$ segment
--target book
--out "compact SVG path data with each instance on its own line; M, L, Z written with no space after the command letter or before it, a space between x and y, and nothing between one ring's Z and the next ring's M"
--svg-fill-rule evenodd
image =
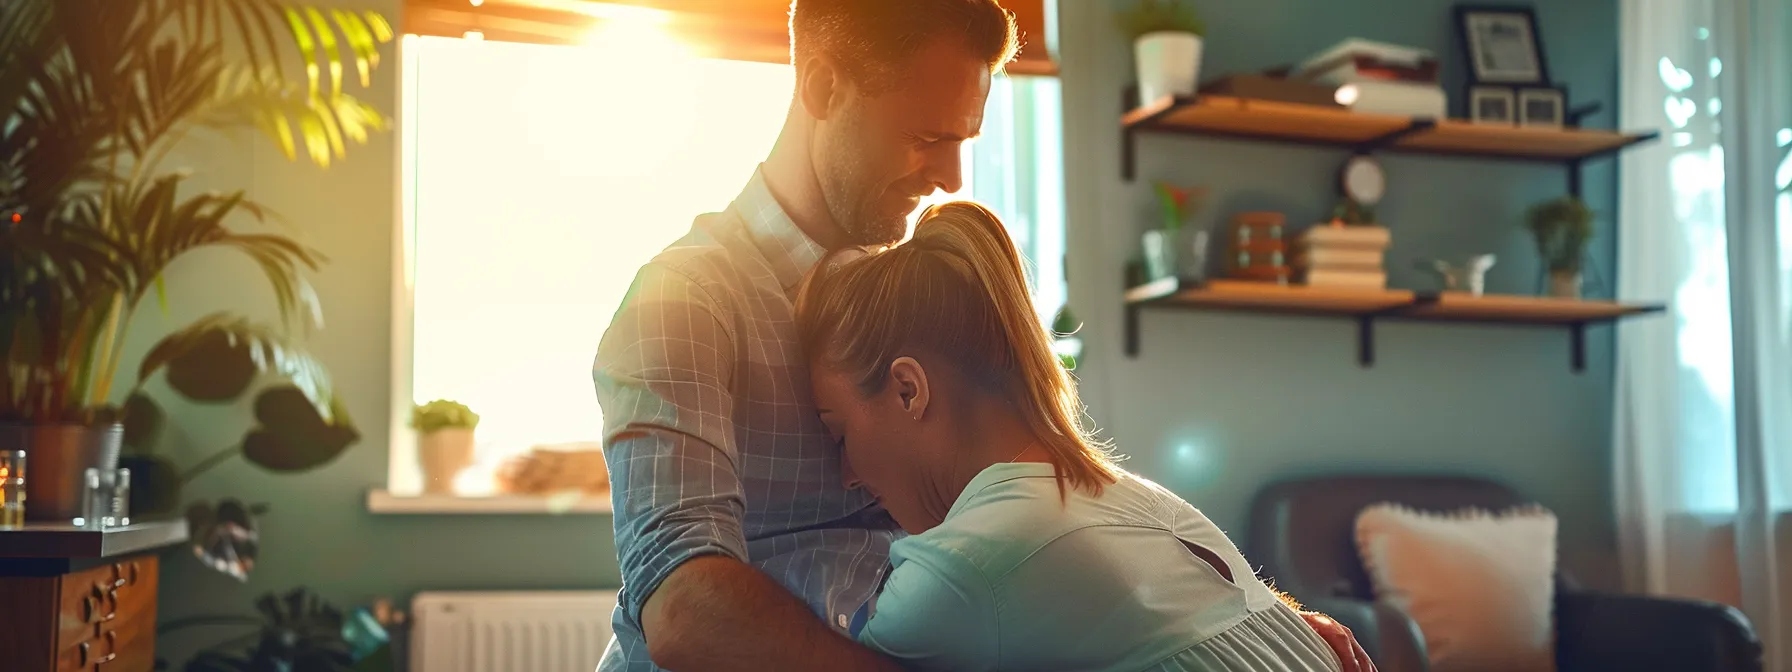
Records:
M1326 224L1319 224L1309 228L1298 237L1296 243L1296 251L1320 248L1347 248L1377 250L1384 250L1391 242L1391 234L1385 227L1375 226L1347 226L1339 227Z
M1386 289L1386 273L1381 271L1355 271L1324 269L1308 269L1300 273L1301 283L1309 286L1354 289Z
M1380 270L1385 259L1382 250L1370 248L1349 248L1319 247L1302 250L1293 255L1291 265L1297 268L1327 268Z

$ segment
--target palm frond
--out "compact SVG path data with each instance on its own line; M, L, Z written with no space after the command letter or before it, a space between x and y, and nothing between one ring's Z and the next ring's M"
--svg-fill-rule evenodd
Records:
M240 251L259 267L270 283L285 325L318 323L322 316L305 274L323 262L320 254L285 236L232 229L235 223L264 222L273 216L241 192L186 194L186 172L161 170L160 162L195 129L259 128L292 160L302 151L324 168L390 124L373 106L347 93L348 63L364 87L380 59L379 46L394 39L391 27L378 13L331 10L280 0L0 0L0 218L19 212L22 225L0 227L0 417L59 420L86 417L107 399L128 321L150 291L165 308L164 271L191 250L211 246ZM327 417L332 404L321 367L285 346L274 347L271 329L253 351L259 367L288 374ZM296 52L305 69L303 79L287 76L282 61ZM227 59L226 54L246 54L245 64Z

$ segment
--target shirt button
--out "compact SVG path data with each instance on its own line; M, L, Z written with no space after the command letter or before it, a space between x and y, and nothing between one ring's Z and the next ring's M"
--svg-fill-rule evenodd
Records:
M843 613L837 615L836 621L839 627L844 628L849 627L849 619L847 615Z

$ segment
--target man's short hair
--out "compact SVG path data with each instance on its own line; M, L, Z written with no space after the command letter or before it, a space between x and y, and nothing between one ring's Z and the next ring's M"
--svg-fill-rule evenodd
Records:
M993 0L792 0L790 26L793 63L799 66L811 55L826 55L835 59L858 85L873 92L886 91L900 83L902 67L917 51L939 39L956 39L982 59L992 73L998 72L1017 54L1020 44L1013 14Z

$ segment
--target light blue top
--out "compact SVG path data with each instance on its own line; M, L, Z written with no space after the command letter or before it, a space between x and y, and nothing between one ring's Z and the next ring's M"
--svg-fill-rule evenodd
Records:
M1128 474L1097 497L1073 490L1063 502L1050 465L1035 462L993 465L972 479L938 527L892 544L892 572L858 640L916 670L1166 670L1337 671L1340 663L1323 639L1264 585L1222 531L1190 504L1150 481ZM1209 550L1239 580L1234 584L1189 547Z

